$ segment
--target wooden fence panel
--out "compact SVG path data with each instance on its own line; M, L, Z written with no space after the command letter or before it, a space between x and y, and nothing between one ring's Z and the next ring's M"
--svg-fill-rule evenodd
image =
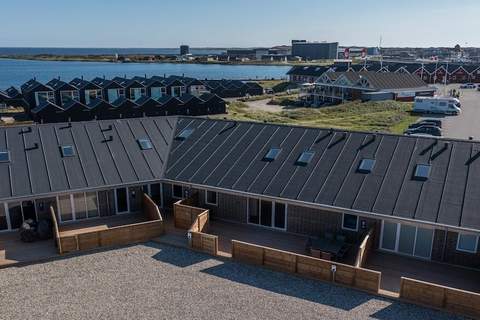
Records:
M425 305L447 310L448 311L476 318L480 318L480 294L434 284L402 277L401 279L400 298L407 300L414 303L419 303Z
M355 269L355 287L364 290L374 292L378 292L380 288L381 276L381 272L371 270L361 269Z
M324 281L332 281L331 263L326 261L313 258L305 256L299 256L297 259L297 273L304 276Z
M263 264L266 266L278 271L296 273L296 255L290 253L272 249L264 248L264 253Z
M459 313L478 318L480 318L480 294L465 291L451 288L446 288L445 293L445 308L452 312Z
M68 236L66 237L60 237L61 251L62 249L61 253L71 252L76 251L78 250L77 245L77 240L76 236Z
M115 228L104 230L100 232L100 242L101 246L109 246L126 245L131 243L131 232L130 228L125 228L119 227L121 228Z
M356 268L351 266L342 265L334 264L336 265L336 269L334 281L341 284L348 286L355 286L355 284Z
M264 252L263 248L258 246L252 245L245 243L232 240L232 258L239 261L246 263L257 265L263 265L263 258Z
M78 247L79 250L87 250L96 248L100 246L100 241L98 232L89 232L91 233L87 233L79 234L77 235Z

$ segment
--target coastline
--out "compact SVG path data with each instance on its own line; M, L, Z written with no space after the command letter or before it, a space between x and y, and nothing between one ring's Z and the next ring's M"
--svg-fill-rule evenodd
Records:
M164 63L175 64L189 64L212 65L240 65L263 66L295 66L302 65L306 66L311 65L319 65L327 62L299 62L261 61L220 61L216 60L210 61L205 61L193 60L183 61L167 56L156 56L154 60L150 59L151 55L133 55L125 56L130 60L124 61L116 60L114 56L110 55L80 55L76 56L58 55L0 55L0 59L20 60L41 61L77 62L97 62L117 64L124 63L137 63L160 64Z

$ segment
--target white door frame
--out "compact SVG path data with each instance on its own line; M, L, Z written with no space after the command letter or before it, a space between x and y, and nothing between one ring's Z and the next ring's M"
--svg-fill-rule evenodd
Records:
M248 224L274 230L285 231L287 230L288 204L287 203L279 201L264 200L257 198L245 198L247 199L247 224ZM263 201L267 201L271 203L272 203L272 211L271 222L270 226L266 226L261 224L261 202ZM275 217L276 213L275 206L276 203L280 203L284 205L285 207L284 218L285 226L286 227L282 228L275 227ZM250 199L259 201L258 202L258 209L257 207L258 213L259 222L258 224L249 222L250 204Z

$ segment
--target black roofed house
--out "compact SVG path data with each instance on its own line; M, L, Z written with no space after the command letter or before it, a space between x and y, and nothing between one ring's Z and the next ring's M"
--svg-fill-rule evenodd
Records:
M24 98L29 106L27 113L31 110L41 105L45 101L49 101L55 104L55 95L54 90L50 87L39 82L34 79L32 79L27 82L21 86L21 91Z
M69 122L74 121L89 121L94 119L94 113L91 108L80 102L76 100L70 100L62 105L63 112L65 117L67 118ZM94 100L91 104L95 104Z
M167 94L171 96L176 98L180 97L184 94L186 94L187 90L185 84L177 78L176 77L172 77L167 79L166 78L165 85L167 89Z
M13 107L21 107L25 109L23 110L28 110L29 105L28 104L25 100L22 94L15 87L11 87L4 91L0 91L0 109L2 108Z
M142 116L150 117L155 116L162 116L166 115L162 109L161 108L161 104L158 100L148 96L145 96L135 102L140 105L140 109L139 109L142 113L141 117Z
M0 179L6 183L0 183L0 230L16 230L26 218L38 219L48 217L47 207L53 206L61 224L139 211L138 193L145 192L156 195L157 203L166 208L187 195L198 195L195 206L210 209L210 221L262 227L250 229L252 233L275 232L317 237L330 233L344 237L355 245L370 230L374 231L372 250L418 259L459 265L480 269L480 251L478 245L480 233L479 197L480 179L480 142L315 128L188 117L157 117L8 127L0 127Z
M59 79L53 79L46 84L55 90L55 100L56 104L62 107L66 104L73 100L76 101L80 101L80 96L79 91L74 85L65 82Z
M224 114L227 112L226 109L226 101L221 98L218 95L210 93L205 93L198 98L201 100L201 109L207 114Z
M119 117L116 113L117 108L108 102L102 99L95 99L90 102L87 106L90 111L90 116L91 114L92 119L99 119L97 120L106 119L114 119Z
M259 84L255 82L246 82L245 84L247 88L246 91L246 93L252 96L262 95L264 92L264 91L263 87Z
M136 80L130 80L121 84L125 86L126 98L132 101L135 101L146 95L146 89L145 85L140 82Z
M125 87L118 83L118 82L111 80L99 78L95 78L92 82L101 87L103 92L103 96L106 101L110 103L112 103L121 97L125 97Z
M290 82L299 83L301 84L306 83L314 83L318 77L319 77L331 67L323 66L293 66L287 73Z
M83 104L89 105L91 101L98 99L103 99L103 95L102 88L98 85L92 82L79 78L75 78L69 83L79 89L80 95L80 102L85 103Z
M143 113L143 111L141 111L140 106L135 102L129 99L121 97L112 103L112 106L115 108L108 110L111 112L109 116L107 113L107 118L105 119L117 119L124 118L128 116L132 116L136 114Z
M69 120L67 114L65 113L63 108L48 100L44 100L42 103L30 111L30 112L35 122L42 123L46 123L65 122Z
M152 98L148 96L142 96L134 102L130 101L119 110L123 118L137 118L146 116L146 109L150 108L154 108L160 104Z
M168 116L177 115L179 107L182 103L178 98L173 97L169 95L162 97L158 99L157 100L160 105L159 109L154 109L154 114L150 113L152 109L147 109L147 115L152 116L159 115Z
M177 109L176 115L190 115L194 116L199 115L204 115L206 114L205 110L201 110L205 106L199 98L193 95L189 94L185 94L180 97L177 99L181 102Z
M144 83L147 89L147 96L148 96L156 100L167 94L167 88L163 80L154 77L149 79Z
M347 100L354 100L361 99L365 101L370 100L389 100L411 101L417 96L433 96L436 90L434 87L430 87L421 79L417 75L406 72L400 72L396 73L390 72L381 72L363 71L361 72L327 72L319 78L315 86L311 91L309 100L313 101L313 105L318 105L326 101L334 103L340 103Z
M203 94L208 92L207 88L203 82L197 79L185 79L184 81L187 89L187 93L198 97L202 95Z

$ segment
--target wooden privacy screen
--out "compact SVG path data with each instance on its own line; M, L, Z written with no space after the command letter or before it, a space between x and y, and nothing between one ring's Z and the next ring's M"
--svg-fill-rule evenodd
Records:
M303 276L324 281L333 282L352 287L371 292L378 293L381 277L381 273L379 272L347 265L336 263L329 261L279 250L238 241L232 240L232 259L251 264L262 265L278 271L294 273ZM334 273L332 270L332 265L337 269Z
M58 246L59 254L76 251L92 249L100 247L114 246L145 242L164 234L164 223L158 206L145 194L143 197L143 211L149 221L108 228L103 230L84 232L79 231L77 234L64 236L59 231L55 213L52 207L51 212L55 235Z
M476 318L480 318L480 294L438 285L402 277L401 279L400 294L400 298L404 299L408 301L438 308Z
M185 199L179 201L174 204L174 224L176 228L188 230L192 225L197 217L197 216L206 211L206 209L204 209L185 204L186 203L191 203L191 199Z
M365 236L362 241L359 247L357 255L355 262L355 266L360 268L364 266L370 252L371 251L374 244L374 241L375 227L372 227Z

